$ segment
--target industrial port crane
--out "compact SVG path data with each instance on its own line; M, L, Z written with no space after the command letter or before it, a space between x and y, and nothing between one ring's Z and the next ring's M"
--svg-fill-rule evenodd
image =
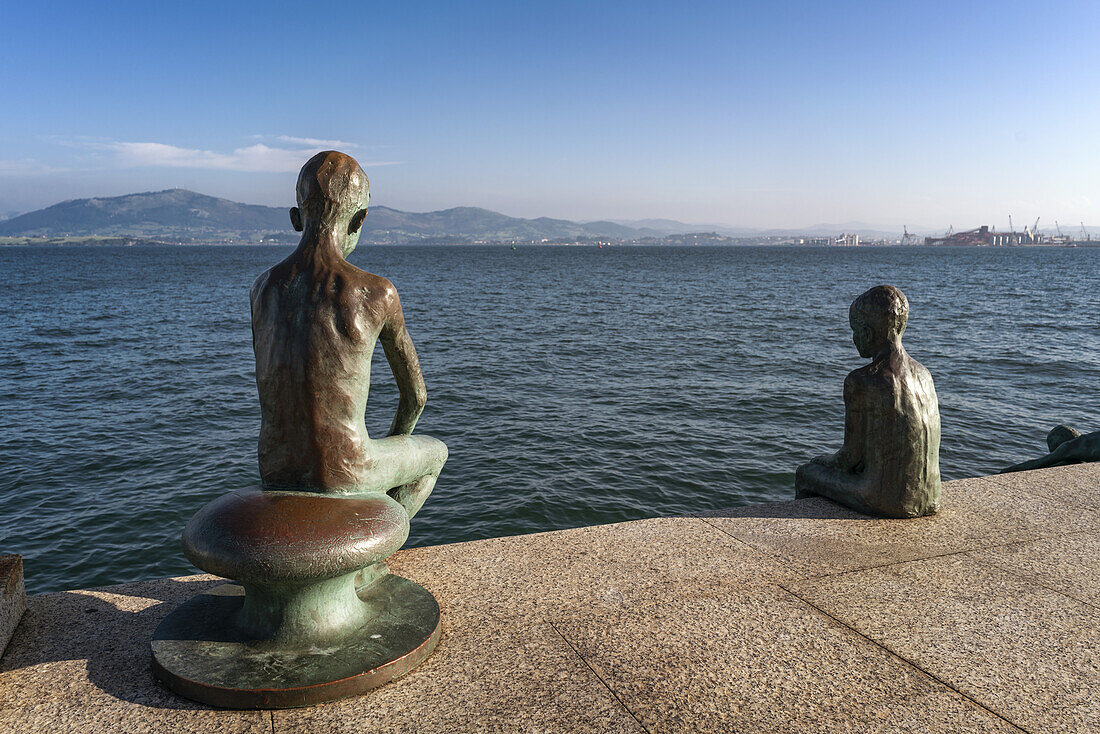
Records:
M1093 243L1082 221L1081 223L1082 239L1074 241L1072 236L1062 232L1059 220L1054 220L1056 235L1043 236L1038 229L1041 218L1037 217L1032 225L1025 225L1023 233L1015 233L1011 215L1009 215L1009 233L996 233L995 229L984 225L975 229L956 232L952 224L943 237L924 237L924 245L951 246L971 246L1040 245L1074 247L1081 242ZM903 228L906 243L912 237L907 228Z
M1029 228L1025 225L1025 233L1029 242L1034 244L1039 243L1040 239L1037 228L1038 226L1039 218L1038 216L1031 228Z

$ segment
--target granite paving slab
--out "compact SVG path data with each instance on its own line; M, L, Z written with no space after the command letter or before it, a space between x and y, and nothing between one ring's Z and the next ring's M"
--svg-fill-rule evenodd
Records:
M439 600L446 624L455 625L497 625L560 617L572 610L600 609L610 613L638 602L676 594L699 585L729 588L757 585L794 577L795 571L695 518L663 518L406 550L391 558L390 569L427 587Z
M272 730L271 713L266 711L241 712L217 710L181 710L138 707L123 701L102 701L92 705L85 701L72 701L55 699L46 704L12 709L0 709L0 732L15 734L34 734L40 732L50 734L74 733L89 734L270 734Z
M804 576L823 575L1055 536L1071 532L1100 531L1100 513L1068 504L1054 492L1034 493L1034 478L1018 479L1022 474L1046 474L1046 482L1057 482L1067 467L994 477L958 480L944 483L942 510L935 516L902 520L874 518L847 509L821 497L740 508L705 514L702 519L747 544L801 569Z
M1100 732L1100 610L977 559L977 553L954 557L929 559L847 574L785 584L795 594L967 696L1031 732Z
M979 478L991 486L1007 484L1039 496L1046 496L1076 506L1100 510L1100 463L1091 462L1044 469L995 475Z
M554 624L650 732L742 732L746 733L866 731L991 732L1017 731L1014 727L777 587L758 587L715 596L677 598L611 615L577 616Z
M980 561L986 562L1025 577L1041 585L1046 586L1066 595L1100 608L1100 533L1080 533L1037 541L1015 544L974 552L968 556Z
M275 711L273 715L275 733L322 732L329 734L375 732L420 734L427 732L606 732L610 734L643 732L639 724L549 624L444 634L434 655L410 674L363 696L305 709Z
M150 672L149 640L157 623L173 607L200 589L220 582L206 575L181 579L166 579L91 590L36 595L28 598L28 609L0 663L0 731L25 732L59 732L120 731L124 721L126 731L234 732L271 731L270 715L266 712L219 711L175 696L155 683Z

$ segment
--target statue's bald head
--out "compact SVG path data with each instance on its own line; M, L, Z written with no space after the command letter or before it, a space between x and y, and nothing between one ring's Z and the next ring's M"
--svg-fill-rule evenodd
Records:
M291 218L296 230L301 231L307 223L313 223L333 230L338 234L346 234L351 240L345 248L345 254L353 249L366 213L369 200L369 182L367 176L354 158L337 151L323 151L310 159L303 167L298 177L296 189L297 207L291 211Z

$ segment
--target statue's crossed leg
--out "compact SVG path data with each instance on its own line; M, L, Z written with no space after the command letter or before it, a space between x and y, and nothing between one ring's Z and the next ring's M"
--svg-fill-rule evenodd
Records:
M360 486L366 491L384 491L405 508L410 518L416 514L429 496L448 457L447 446L441 441L426 435L394 435L381 439L371 440L366 452L371 457L368 468L361 477Z

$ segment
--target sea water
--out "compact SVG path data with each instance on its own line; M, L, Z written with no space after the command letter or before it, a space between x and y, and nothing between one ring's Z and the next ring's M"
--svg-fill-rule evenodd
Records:
M847 372L861 365L846 320L851 299L874 284L891 283L906 292L912 308L905 346L934 375L942 417L941 468L945 479L987 474L1045 451L1045 434L1060 421L1087 431L1100 429L1100 249L531 247L362 246L350 258L355 265L390 278L398 289L427 383L429 402L416 430L445 440L451 453L435 491L412 525L411 546L670 515L791 498L797 464L840 445L843 433L842 383ZM194 572L180 551L179 536L186 521L209 499L257 483L256 448L259 420L250 332L248 288L259 273L288 254L289 247L0 248L0 551L24 554L29 592L41 592ZM384 436L397 404L392 377L378 348L366 425L373 436Z

